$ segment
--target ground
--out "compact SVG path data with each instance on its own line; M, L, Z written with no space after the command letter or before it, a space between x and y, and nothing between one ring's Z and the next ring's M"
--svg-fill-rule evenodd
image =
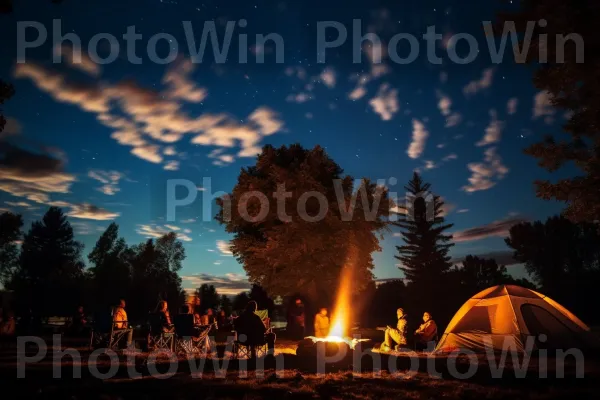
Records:
M566 362L564 379L556 378L557 372L554 361L548 363L548 379L540 379L540 360L532 360L527 378L517 379L510 363L504 371L502 379L492 379L486 362L480 359L478 372L467 380L453 378L449 372L449 358L435 358L435 370L442 372L443 378L436 378L427 373L427 356L420 356L418 372L409 373L410 359L404 355L397 357L382 355L382 369L374 372L371 364L364 361L361 372L354 372L352 362L345 359L327 366L325 373L318 373L315 360L295 356L295 343L288 341L279 341L275 358L263 360L265 368L257 368L252 362L231 360L227 358L204 359L181 356L172 363L173 375L151 376L154 370L167 374L170 359L164 354L148 361L149 353L123 353L118 356L118 366L110 379L103 380L94 377L90 367L97 366L100 372L108 372L110 364L107 356L99 357L97 362L88 361L90 354L83 343L63 343L62 351L68 347L80 351L82 362L73 362L67 355L59 362L53 364L51 339L47 338L50 347L42 361L28 364L21 370L22 378L16 378L19 371L19 357L36 355L38 346L31 346L19 353L15 343L4 343L0 352L0 371L3 393L13 389L22 398L118 399L142 398L213 399L217 398L248 399L338 398L343 399L385 398L434 399L531 399L596 398L600 385L600 368L595 360L585 358L584 378L576 379L574 362ZM454 359L461 373L468 370L465 358ZM277 362L283 363L284 368L277 376L274 369ZM81 373L81 379L73 379L74 365ZM392 365L398 366L397 372L389 372ZM247 370L246 375L240 376L240 370ZM132 378L131 370L140 375ZM61 379L52 378L60 375Z

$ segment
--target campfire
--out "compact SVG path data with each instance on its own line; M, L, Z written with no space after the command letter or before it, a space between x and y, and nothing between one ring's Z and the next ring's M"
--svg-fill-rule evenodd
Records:
M314 343L324 342L329 343L345 343L353 350L358 343L368 341L368 339L351 338L348 335L351 314L350 301L351 295L352 272L349 267L343 274L340 284L334 311L331 318L330 330L328 336L319 338L312 336L306 337Z

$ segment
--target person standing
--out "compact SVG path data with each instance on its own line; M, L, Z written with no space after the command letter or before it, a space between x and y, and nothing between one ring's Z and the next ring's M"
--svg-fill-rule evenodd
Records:
M315 317L314 326L315 332L315 336L323 338L328 336L330 328L330 321L328 315L327 309L323 307L320 311Z

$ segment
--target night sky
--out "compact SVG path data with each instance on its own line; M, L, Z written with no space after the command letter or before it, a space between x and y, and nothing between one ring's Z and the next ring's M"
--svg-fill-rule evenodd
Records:
M182 272L186 289L213 282L223 294L246 288L244 272L227 248L228 236L216 221L203 221L203 178L211 178L211 192L232 190L241 167L251 165L262 144L278 146L298 142L307 148L320 144L348 175L387 180L394 176L399 183L389 188L403 195L402 186L417 168L447 202L447 220L453 223L457 244L451 251L456 259L468 254L497 256L501 262L508 262L503 237L514 222L543 218L561 211L561 204L536 199L532 181L550 176L521 150L549 133L557 132L566 116L555 113L531 81L532 68L515 64L509 49L502 64L491 63L481 21L493 20L500 2L462 1L195 1L191 0L65 1L58 6L48 1L17 1L13 15L0 15L1 79L14 83L17 94L5 104L4 113L10 119L2 138L22 150L19 158L0 153L0 208L24 214L27 226L51 204L65 208L87 255L102 231L114 219L130 245L174 229L185 243L187 255ZM352 63L352 19L361 18L363 33L375 32L386 44L395 33L411 33L419 37L422 55L409 65L399 65L384 55L382 63L372 63L370 47L364 46L360 63ZM69 64L70 42L61 47L52 44L52 19L61 19L63 34L74 32L81 38L85 54L91 38L100 32L117 36L120 46L117 60L102 66L84 57L81 64ZM182 21L191 21L198 46L204 21L214 21L221 36L228 20L237 22L226 63L216 63L209 46L202 63L192 64ZM190 179L200 188L197 202L177 213L177 221L165 221L165 183L167 179ZM339 21L349 30L345 46L327 50L325 64L317 63L317 21ZM17 64L17 21L38 21L48 29L48 39L41 47L26 50L26 63ZM449 37L460 32L475 35L481 51L474 62L459 66L448 59ZM152 34L169 33L178 42L178 58L163 66L150 61L146 47ZM390 232L382 242L384 251L374 254L377 279L402 277L393 256L401 238ZM422 37L430 25L445 37L435 47L443 65L428 62ZM275 45L255 46L255 34L277 33L284 39L284 63L275 62ZM130 62L122 36L132 24L143 37L135 46L141 65ZM248 63L239 63L239 33L247 34ZM160 39L156 53L164 58L175 44ZM98 44L98 55L107 57L111 48L105 39ZM54 51L63 51L63 63L52 64ZM520 277L523 273L521 267L513 264L508 271ZM261 52L266 59L262 65L255 61ZM33 29L27 32L28 41L36 38ZM465 50L461 41L456 46L458 55ZM242 18L248 22L244 29L237 25Z

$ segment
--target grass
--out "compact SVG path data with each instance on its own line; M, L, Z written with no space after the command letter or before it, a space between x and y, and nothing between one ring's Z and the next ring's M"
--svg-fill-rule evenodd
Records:
M255 370L253 363L248 363L247 375L239 376L240 363L230 359L227 369L221 374L215 372L212 360L178 358L177 373L167 379L160 379L149 375L149 368L155 367L162 372L167 372L168 356L162 356L150 367L146 361L149 354L135 354L128 366L126 354L119 357L118 371L114 377L104 380L94 378L88 370L92 364L104 372L110 367L106 359L100 359L98 363L86 363L86 353L82 353L83 363L74 365L82 367L82 379L73 379L73 362L66 356L59 365L62 379L53 379L54 366L52 356L48 355L39 362L27 365L24 379L15 379L19 355L14 345L4 346L0 351L0 379L4 394L14 390L23 398L116 399L160 399L164 398L187 399L211 399L220 398L243 399L361 399L379 398L434 399L578 399L596 398L600 387L600 374L595 362L586 362L586 374L584 379L559 379L537 380L534 365L532 377L525 379L506 379L510 374L510 366L505 379L491 379L485 369L470 380L440 379L428 375L422 368L414 374L407 374L406 358L398 357L399 373L389 372L385 367L390 359L383 358L384 369L375 373L367 367L361 372L352 372L348 363L339 364L328 373L316 373L313 360L306 360L294 355L295 343L282 341L277 346L278 357L265 361L265 370ZM201 376L194 374L189 362L197 363L205 361ZM276 360L284 362L285 369L276 375L274 368ZM127 372L127 367L136 369L142 376L132 379ZM435 360L441 365L448 362L448 358L439 358ZM34 355L38 349L32 348L27 350L26 355ZM219 364L223 359L215 359Z

